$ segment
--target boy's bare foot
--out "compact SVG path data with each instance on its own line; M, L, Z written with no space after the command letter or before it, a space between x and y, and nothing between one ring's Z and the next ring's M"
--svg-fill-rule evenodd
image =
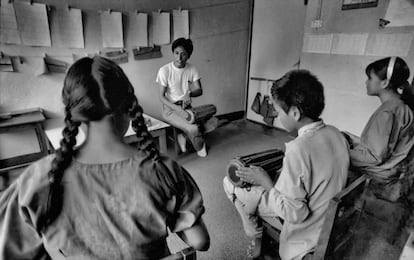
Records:
M256 238L252 239L247 251L247 254L250 259L259 259L259 258L261 254L261 250L262 238L260 237L258 238Z

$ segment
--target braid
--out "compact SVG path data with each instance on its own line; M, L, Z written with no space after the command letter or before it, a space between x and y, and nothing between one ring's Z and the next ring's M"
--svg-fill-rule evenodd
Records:
M44 230L48 226L58 217L62 208L63 200L63 189L61 182L65 170L70 164L72 160L73 149L76 144L76 136L78 133L79 122L73 122L70 109L67 105L65 112L66 116L64 121L66 126L62 132L63 138L60 143L61 148L56 151L56 155L51 164L51 169L49 172L49 177L50 187L44 216L39 219L39 226L40 230Z
M133 94L132 101L132 105L129 111L129 114L132 119L132 127L135 132L138 139L138 149L147 153L151 158L156 160L160 159L160 155L158 150L151 135L148 130L143 115L143 111L142 107L138 103L136 98Z

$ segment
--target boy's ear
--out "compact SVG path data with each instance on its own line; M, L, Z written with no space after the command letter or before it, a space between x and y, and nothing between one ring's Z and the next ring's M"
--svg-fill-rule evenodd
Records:
M299 122L301 118L301 113L298 107L294 106L291 106L289 109L289 115L293 118L294 118L295 121Z

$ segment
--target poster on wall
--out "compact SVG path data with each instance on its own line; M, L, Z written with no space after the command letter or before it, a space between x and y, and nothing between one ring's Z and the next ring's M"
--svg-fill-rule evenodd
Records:
M363 8L376 7L378 4L378 0L343 0L342 9L343 10L358 9Z
M412 0L390 0L386 13L385 18L387 20L391 22L387 25L387 27L410 26L414 26L414 1Z

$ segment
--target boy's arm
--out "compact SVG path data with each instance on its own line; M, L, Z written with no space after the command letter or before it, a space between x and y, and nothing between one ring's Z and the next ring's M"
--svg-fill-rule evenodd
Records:
M305 188L305 176L309 176L309 169L306 167L304 157L299 149L292 150L287 148L284 159L282 171L276 184L273 188L263 194L262 199L279 217L290 223L297 224L303 222L308 216L310 212L308 205L307 196L308 195Z
M201 80L199 79L197 80L196 80L189 86L190 90L190 97L198 97L202 95L203 93L201 82Z

